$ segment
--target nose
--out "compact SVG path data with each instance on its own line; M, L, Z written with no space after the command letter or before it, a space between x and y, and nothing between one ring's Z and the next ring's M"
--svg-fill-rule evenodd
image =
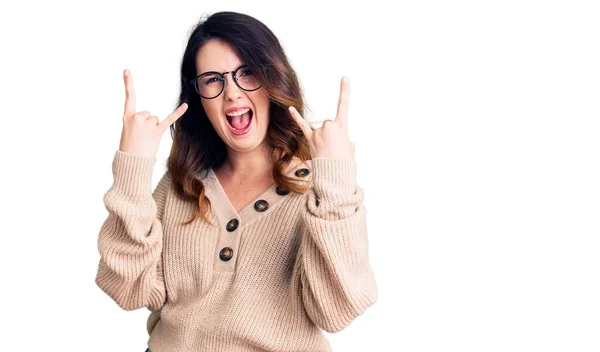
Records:
M243 94L241 90L237 85L234 80L232 72L227 74L225 74L225 79L224 96L226 100L235 101L233 100L239 99L242 95Z

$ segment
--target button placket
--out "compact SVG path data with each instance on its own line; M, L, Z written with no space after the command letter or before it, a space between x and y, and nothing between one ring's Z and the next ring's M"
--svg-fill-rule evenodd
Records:
M228 262L234 255L234 251L232 247L226 246L221 249L219 253L219 259L224 262ZM239 227L240 222L236 217L228 221L225 227L226 231L230 233L235 231ZM223 244L227 239L227 237L221 236L221 239L224 239ZM239 239L237 239L236 244L236 249L239 242ZM231 266L230 269L229 271L233 271Z
M222 212L219 222L221 224L225 223L225 226L221 225L220 228L218 242L218 246L216 250L216 256L215 271L230 272L235 270L235 266L237 261L240 238L239 234L241 221L237 216L237 214L232 214L230 209L223 214ZM226 222L221 219L230 219Z

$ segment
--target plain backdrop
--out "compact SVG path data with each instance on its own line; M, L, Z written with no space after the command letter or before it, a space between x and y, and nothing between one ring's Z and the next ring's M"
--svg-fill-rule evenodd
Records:
M94 284L99 257L96 238L107 214L102 197L112 184L111 163L119 144L124 101L123 68L133 72L138 108L165 118L176 106L181 55L189 33L200 17L222 9L246 13L260 19L277 34L301 80L311 111L309 119L334 118L341 76L348 75L351 80L349 134L356 147L359 185L365 190L371 264L378 282L379 300L341 332L327 335L334 351L600 351L600 12L594 1L446 1L269 2L223 1L18 2L0 4L0 122L2 206L0 236L1 351L145 351L147 310L123 311ZM156 186L172 143L169 133L164 133L152 182Z

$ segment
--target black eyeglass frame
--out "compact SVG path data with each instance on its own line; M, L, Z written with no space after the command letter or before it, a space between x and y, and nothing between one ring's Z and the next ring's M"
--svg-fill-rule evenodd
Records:
M205 72L199 75L195 78L189 81L194 87L195 91L204 99L212 99L216 98L221 95L225 88L226 82L225 75L231 73L233 77L234 81L239 88L245 91L249 91L249 92L257 90L263 85L261 83L257 88L253 89L246 89L241 86L238 81L237 74L239 70L245 68L250 68L246 65L242 65L235 70L231 71L224 72L222 73L214 71ZM206 97L202 95L199 91L197 84L198 79L209 74L218 74L221 78L222 84L221 89L219 93L213 97Z

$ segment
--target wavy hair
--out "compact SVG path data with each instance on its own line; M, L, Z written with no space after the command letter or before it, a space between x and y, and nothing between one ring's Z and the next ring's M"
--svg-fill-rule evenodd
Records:
M196 77L196 56L201 47L210 40L220 40L230 45L249 68L253 70L262 85L260 89L266 89L270 100L269 113L270 120L265 138L273 148L271 157L273 162L272 175L275 182L279 187L297 193L306 191L307 185L297 184L294 179L287 176L283 173L295 156L304 161L311 159L308 142L302 131L286 108L293 105L303 115L305 106L302 92L297 76L288 59L279 41L270 29L260 21L248 15L227 11L215 13L197 23L190 35L181 63L181 89L177 105L188 103L188 109L170 128L173 145L167 161L167 172L177 195L183 199L196 202L198 207L190 220L183 224L189 224L200 216L210 224L211 204L205 193L205 189L199 177L206 175L210 168L218 168L227 158L226 146L214 129L203 108L200 99L190 81Z

